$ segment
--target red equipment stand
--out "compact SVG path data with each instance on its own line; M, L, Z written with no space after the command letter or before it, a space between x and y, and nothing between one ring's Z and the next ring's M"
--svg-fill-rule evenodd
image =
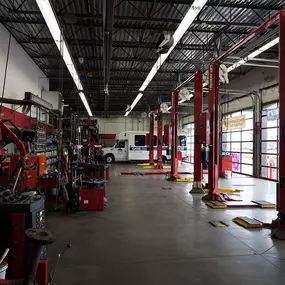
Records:
M162 156L162 146L163 142L162 131L162 113L160 109L161 108L158 108L157 113L158 118L157 123L157 168L159 169L163 169ZM151 135L150 140L152 139L153 141L153 135L152 137Z
M202 182L202 165L201 158L202 144L200 139L199 138L199 118L203 111L203 73L201 72L197 72L195 73L194 84L194 130L195 134L194 139L194 179L192 188L189 193L194 194L192 193L203 194L204 192Z
M172 137L171 156L171 167L170 180L174 180L179 177L178 172L178 167L177 163L179 162L177 161L178 155L178 92L173 90L172 95L172 107L171 111L172 127Z
M149 120L149 163L150 165L154 165L154 114L152 113L150 113Z

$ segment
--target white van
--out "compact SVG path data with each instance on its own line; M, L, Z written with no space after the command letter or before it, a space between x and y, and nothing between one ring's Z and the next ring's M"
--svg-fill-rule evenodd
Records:
M143 131L126 131L128 132L123 132L116 135L116 142L113 147L103 148L106 163L112 163L115 161L147 161L149 158L149 148L146 144L146 134L149 132ZM186 133L185 131L178 131L178 150L182 152L182 157L186 157L187 150ZM171 159L171 155L169 147L163 144L163 161ZM155 134L154 139L154 157L156 160L157 154L157 137Z

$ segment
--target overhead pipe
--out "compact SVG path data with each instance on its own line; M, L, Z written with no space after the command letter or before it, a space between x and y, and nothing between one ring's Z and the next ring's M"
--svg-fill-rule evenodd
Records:
M103 29L104 33L103 38L103 56L104 84L105 100L104 111L105 115L107 115L109 108L109 99L110 95L109 94L108 85L110 77L111 58L112 54L112 38L113 30L114 14L115 0L103 0Z

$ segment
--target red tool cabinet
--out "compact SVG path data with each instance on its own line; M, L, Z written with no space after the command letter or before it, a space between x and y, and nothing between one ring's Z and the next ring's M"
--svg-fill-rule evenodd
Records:
M80 209L81 211L88 210L104 210L104 188L81 188L80 191Z

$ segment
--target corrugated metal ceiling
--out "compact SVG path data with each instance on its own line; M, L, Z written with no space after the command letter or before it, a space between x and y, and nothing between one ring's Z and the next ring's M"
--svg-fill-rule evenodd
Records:
M124 110L125 105L131 103L139 88L158 57L155 46L160 34L165 30L174 32L182 19L189 9L191 1L181 0L132 1L118 0L115 7L110 87L110 111ZM171 89L175 84L179 73L183 80L199 69L205 70L213 58L216 39L221 38L222 50L226 50L252 30L256 26L266 20L285 3L281 0L260 0L256 1L234 0L209 0L201 13L164 64L147 90L149 98L158 92L157 87L164 89L161 94L164 100L169 101ZM64 36L67 40L87 93L91 95L89 99L96 106L96 110L102 110L104 105L103 90L103 0L50 0L62 26ZM51 86L56 89L59 85L58 80L61 63L61 59L43 19L35 0L2 0L0 8L0 20L44 72L51 78ZM65 101L74 102L74 86L68 71L64 68L63 76ZM145 99L137 108L142 110L148 108ZM74 107L79 110L85 110L78 99ZM87 72L92 72L92 78L87 77ZM84 59L84 63L79 63L80 56ZM239 71L246 72L250 68L244 68ZM112 102L112 97L121 99ZM274 58L274 53L269 56Z

